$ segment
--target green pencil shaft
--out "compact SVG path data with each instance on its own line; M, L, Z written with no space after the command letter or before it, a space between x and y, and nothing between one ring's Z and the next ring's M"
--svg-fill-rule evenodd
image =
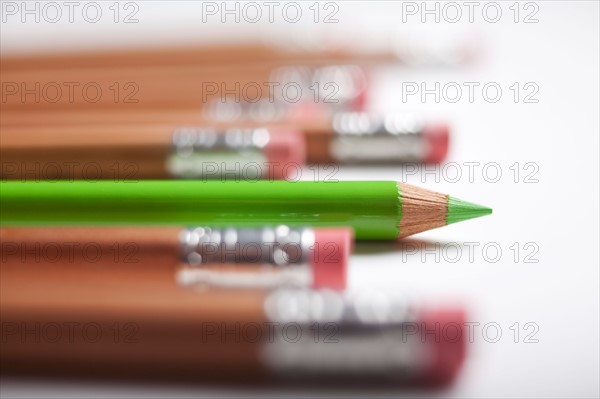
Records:
M252 226L286 224L293 226L349 226L354 228L356 239L392 240L398 237L401 206L397 183L392 181L368 182L293 182L277 181L235 182L207 181L143 181L121 182L99 181L95 182L75 181L55 182L0 182L0 219L2 225L83 224L175 224L179 225Z

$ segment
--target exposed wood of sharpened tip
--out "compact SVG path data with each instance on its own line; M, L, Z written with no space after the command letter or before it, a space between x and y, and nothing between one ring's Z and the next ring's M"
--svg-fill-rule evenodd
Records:
M399 183L399 193L401 197L402 217L399 227L399 238L406 237L421 232L444 226L446 225L447 206L448 196L446 195L402 183Z

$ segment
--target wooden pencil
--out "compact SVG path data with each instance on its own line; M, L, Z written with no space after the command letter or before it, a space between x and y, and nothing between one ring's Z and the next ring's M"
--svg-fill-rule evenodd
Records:
M3 374L109 378L132 378L150 380L177 380L234 383L292 381L329 383L342 380L347 383L442 384L450 383L459 370L465 355L464 315L461 309L429 308L407 304L406 299L366 292L354 296L325 290L282 289L270 292L255 290L198 290L181 287L161 269L162 273L142 273L138 270L116 270L96 268L76 268L58 271L51 263L29 268L2 268L0 311L2 315L2 349L0 359ZM453 334L431 334L444 328Z
M28 110L45 109L57 112L65 108L69 110L119 108L131 110L162 106L179 106L192 105L200 109L209 100L219 100L227 95L240 101L245 100L256 101L262 98L281 94L281 86L278 93L268 87L279 84L274 75L274 65L267 64L241 67L231 66L208 67L188 66L157 67L153 66L106 69L100 67L82 70L74 68L43 71L31 70L2 71L2 106L5 112L21 109ZM307 87L303 87L305 96L310 94ZM305 82L293 82L302 86Z
M332 112L325 107L317 106L306 109L290 110L289 114L267 122L245 118L223 121L201 116L197 112L181 110L137 113L125 113L107 112L104 118L88 116L73 124L25 126L2 126L0 142L1 163L0 174L4 179L22 179L26 172L35 169L36 163L48 163L63 164L69 161L81 166L88 162L104 160L112 164L131 162L138 164L136 175L129 178L158 179L174 176L165 168L166 162L177 148L172 145L176 132L187 126L209 127L221 130L269 126L273 142L271 151L267 151L267 161L285 164L294 163L303 164L305 159L310 163L397 163L416 162L437 163L442 162L447 154L450 134L448 126L443 123L427 123L408 113L383 115L355 112ZM280 135L282 131L290 132L284 126L294 126L303 137L304 143L300 143L301 138ZM208 163L220 160L207 152L219 150L205 145L201 154ZM114 172L101 174L98 178L114 178ZM51 178L71 178L59 173ZM130 121L142 120L142 123L126 123ZM46 114L56 119L57 114ZM66 173L67 167L58 170Z
M0 227L0 251L4 270L11 268L33 267L44 264L67 271L71 268L122 269L136 270L141 273L151 273L153 268L163 269L172 273L184 265L190 266L181 276L190 284L202 282L201 278L212 278L215 272L228 271L225 282L229 287L244 283L248 279L238 278L230 265L240 265L239 269L265 277L273 284L341 290L345 288L348 263L352 248L353 234L350 228L293 228L282 225L274 227L265 226L253 229L232 227L221 229L208 226L186 227L157 226L83 227ZM193 271L202 270L202 274ZM281 276L274 275L281 271Z
M65 108L59 112L41 109L34 110L16 109L6 109L0 108L0 125L3 129L9 127L29 127L34 126L38 127L55 126L108 125L135 124L163 124L168 123L182 125L188 124L195 125L209 122L218 123L212 116L210 110L207 116L198 105L176 106L165 105L142 108L121 108L99 109L99 108L75 110ZM219 103L221 99L217 99L212 104Z
M298 130L282 127L210 128L200 128L163 125L87 125L83 126L23 128L3 127L0 142L0 178L5 179L29 180L82 179L102 179L117 180L191 178L213 179L226 177L232 179L285 179L290 174L295 175L295 170L306 163L305 137Z
M38 54L3 56L0 62L2 71L73 68L91 68L100 67L104 68L127 67L192 65L198 66L223 65L251 65L255 63L294 64L319 64L365 62L399 62L398 56L392 52L357 52L350 48L325 50L290 47L289 43L285 46L275 46L263 43L245 43L241 44L224 44L217 46L180 46L129 49L71 53Z
M226 226L252 227L283 224L294 226L348 226L354 229L356 239L393 240L449 224L490 214L492 209L395 181L353 181L321 182L299 181L127 181L123 182L101 181L90 182L84 181L31 182L3 181L0 185L0 213L2 225L76 224L204 224L217 227Z

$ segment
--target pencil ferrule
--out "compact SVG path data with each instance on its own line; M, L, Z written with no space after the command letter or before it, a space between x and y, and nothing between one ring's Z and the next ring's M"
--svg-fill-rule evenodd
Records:
M188 287L233 288L268 289L273 289L279 287L295 287L300 288L310 286L312 279L311 271L307 268L303 267L269 269L268 268L259 272L247 272L215 270L208 270L200 268L185 267L178 271L176 277L178 283L183 286Z
M245 121L265 123L283 121L288 110L285 105L280 102L267 99L262 99L255 102L240 102L226 99L223 101L219 99L208 102L207 106L203 108L203 116L211 120L221 122L236 122Z
M407 114L391 114L380 116L359 112L346 112L336 114L333 119L334 138L330 148L332 157L340 162L414 162L422 161L426 154L427 146L422 134L424 127L423 121L413 115Z
M419 344L421 339L414 331L415 315L403 300L373 293L364 293L353 296L327 291L314 291L291 289L282 289L272 293L265 302L265 310L270 322L277 326L272 341L265 344L262 354L264 361L274 373L284 376L298 376L325 377L341 374L345 375L378 376L388 374L395 379L414 375L427 359L426 346ZM289 324L295 324L294 333L290 332Z
M315 234L311 228L291 228L284 225L258 229L246 228L229 228L219 229L207 227L188 228L182 231L180 237L182 260L191 265L222 263L240 263L269 264L277 266L287 266L295 264L304 264L310 262L315 242Z
M350 329L346 326L324 323L316 323L311 326L300 325L296 331L288 326L274 331L272 342L264 345L261 355L264 362L271 372L282 378L300 378L304 377L312 379L327 378L339 376L349 377L370 378L397 380L409 379L425 367L431 356L428 346L420 344L419 337L408 334L409 329L403 325L357 329Z
M275 82L282 87L294 86L300 88L302 94L304 94L304 100L314 100L317 95L319 103L324 104L333 109L341 109L361 95L367 89L367 79L364 69L357 65L349 64L337 64L318 67L300 66L287 66L276 68L271 72L270 81ZM280 96L274 98L288 104L290 103Z
M235 177L242 176L248 179L262 178L261 167L267 160L265 149L270 140L270 132L264 128L233 129L221 130L206 128L185 127L176 129L173 133L171 151L167 160L167 171L176 178L206 178ZM245 167L250 164L254 164L255 168Z
M365 291L354 293L347 293L329 290L314 290L282 289L272 292L265 300L265 312L270 321L280 323L297 322L301 323L330 322L353 326L379 326L400 324L414 319L414 311L408 304L404 296L386 294L373 291Z

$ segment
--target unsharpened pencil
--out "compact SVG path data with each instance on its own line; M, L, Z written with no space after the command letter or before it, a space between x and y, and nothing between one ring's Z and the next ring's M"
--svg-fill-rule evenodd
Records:
M301 99L314 99L318 93L310 85L336 85L338 93L324 92L329 102L342 103L358 97L367 89L366 72L360 67L353 65L331 65L320 68L311 68L303 65L278 68L272 64L261 65L234 65L205 67L189 66L158 67L151 66L109 69L99 68L81 69L69 68L54 70L2 71L2 103L4 113L22 110L30 111L41 110L50 110L54 112L81 111L88 109L122 109L131 111L158 107L193 106L199 109L213 100L222 101L227 97L236 101L283 100L293 104ZM287 92L288 85L298 91L293 94Z
M196 112L146 112L147 119L140 113L122 114L108 111L103 118L96 114L98 124L89 125L80 120L74 123L25 126L3 126L0 141L0 176L5 179L27 179L28 172L46 164L77 163L80 167L87 162L105 162L109 164L133 162L139 166L135 176L129 178L159 179L177 177L178 173L165 168L167 160L181 143L177 132L188 131L190 138L197 137L199 153L195 160L206 164L220 160L210 153L228 147L203 144L214 141L208 136L214 131L233 132L255 128L264 130L270 136L270 143L258 149L256 145L239 145L235 139L228 150L238 152L242 149L247 160L249 150L267 151L269 162L279 162L281 169L290 163L302 164L306 160L311 163L397 163L416 162L441 163L447 154L450 138L449 128L446 124L426 122L413 113L392 113L380 115L363 112L331 112L317 105L309 110L299 111L271 121L260 121L243 118L227 121L218 121L202 117ZM64 179L75 178L64 173L57 173L50 178ZM114 171L101 175L96 178L114 178ZM295 126L298 131L297 135L290 132L285 126ZM187 150L194 140L187 140L183 149ZM279 168L276 178L286 178ZM127 115L131 116L131 122L126 122ZM58 171L68 172L65 167ZM282 130L289 132L284 137ZM249 161L257 161L256 156ZM95 117L88 115L93 122Z
M304 135L295 129L270 127L266 128L223 128L153 125L136 126L132 125L110 126L83 125L78 127L12 128L3 128L0 143L0 178L9 180L102 179L132 180L139 179L195 178L212 179L224 177L250 179L286 179L286 172L295 172L287 166L304 166L306 156Z
M365 62L399 62L398 55L391 51L371 52L357 52L352 49L312 50L298 47L294 48L288 44L284 47L271 45L263 43L244 43L242 44L225 44L217 46L178 46L137 49L108 50L102 51L70 53L16 55L2 57L1 67L3 71L36 70L53 70L65 68L93 68L144 67L148 65L163 66L201 66L244 65L260 63L287 64L296 64L300 63L319 64L360 61Z
M0 282L3 341L0 362L3 372L30 375L34 373L49 375L148 379L152 381L176 379L210 382L268 382L277 380L326 383L339 378L348 378L358 383L374 382L400 384L445 384L451 382L459 370L466 351L465 315L462 309L430 307L408 302L406 297L365 291L353 295L326 290L282 289L269 292L262 290L198 290L182 287L162 273L143 273L139 270L117 271L111 269L85 268L57 271L49 263L38 267L25 267L3 270ZM455 335L441 334L448 328Z
M189 284L197 284L204 277L219 276L224 265L240 265L239 269L254 272L240 274L236 270L223 274L231 286L239 282L246 285L247 276L254 275L259 284L261 277L268 277L284 286L307 286L340 290L345 288L348 263L353 243L352 229L346 228L316 228L308 227L296 228L280 225L249 229L231 227L220 229L209 226L182 227L168 226L128 226L92 227L88 226L36 227L0 227L0 251L4 270L45 263L52 264L51 268L66 271L83 267L93 267L113 270L133 267L142 273L151 273L153 269L162 269L173 273L176 268L189 265L189 270L183 269L181 276Z

